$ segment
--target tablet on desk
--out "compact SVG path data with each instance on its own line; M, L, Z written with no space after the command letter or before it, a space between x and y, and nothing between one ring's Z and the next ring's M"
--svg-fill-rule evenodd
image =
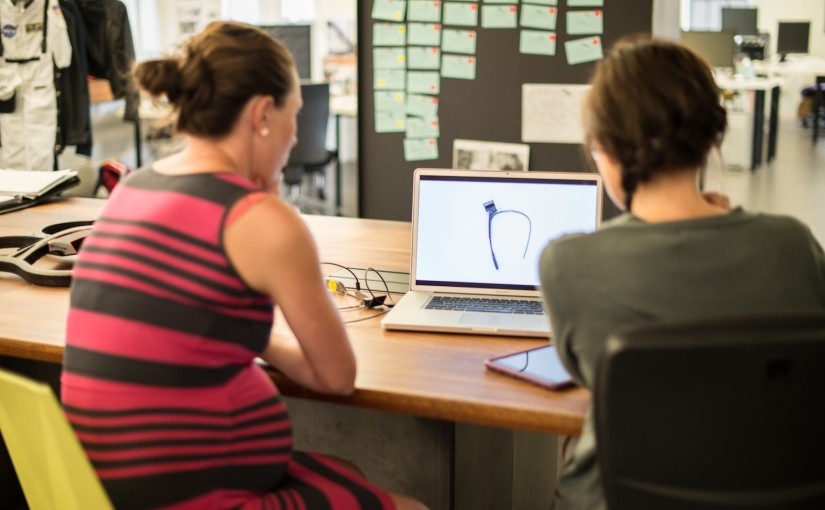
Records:
M554 345L547 345L485 360L485 365L488 369L541 386L548 389L555 390L566 388L574 385L572 378L566 370L558 356Z

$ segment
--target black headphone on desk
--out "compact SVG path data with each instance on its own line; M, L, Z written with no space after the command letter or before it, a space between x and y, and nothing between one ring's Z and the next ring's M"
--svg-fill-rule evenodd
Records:
M355 287L354 292L350 292L347 286L340 280L333 278L325 278L325 284L329 290L351 296L359 300L361 306L371 309L384 305L389 293L388 287L387 290L387 295L376 295L367 283L366 288L367 294L361 291L361 284L359 279L352 269L337 263L327 262L321 262L321 264L332 265L343 269L352 275ZM366 274L370 271L375 271L383 281L383 277L378 272L368 267L365 271L365 282L366 280ZM387 306L393 306L392 304Z

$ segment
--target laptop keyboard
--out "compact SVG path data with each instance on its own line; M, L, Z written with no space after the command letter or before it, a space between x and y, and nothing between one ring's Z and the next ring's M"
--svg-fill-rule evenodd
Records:
M450 296L434 296L427 305L426 309L461 311L472 311L515 314L532 315L545 315L541 302L536 300L522 300L487 298L481 298Z

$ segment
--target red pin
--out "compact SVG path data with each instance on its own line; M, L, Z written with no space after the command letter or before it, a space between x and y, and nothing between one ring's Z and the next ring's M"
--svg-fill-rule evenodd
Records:
M549 40L554 41L556 41L557 37L555 34L550 34L549 39Z
M435 7L439 7L440 3L436 1L437 2L433 2L433 6Z
M468 38L472 39L473 38L475 37L475 32L471 31L469 31L468 34Z
M474 3L470 5L470 9L474 11L477 11L478 7L476 6L478 5Z
M468 58L468 62L469 64L473 64L474 63L474 59L472 58Z
M433 97L431 101L432 104L438 104L438 98L434 97Z
M433 54L438 54L439 49L436 47L432 47L432 49L431 50Z
M435 85L431 85L430 88L430 89L434 91L435 89L436 91L436 87Z
M597 45L599 44L599 40L598 38L594 38L593 41L593 45Z
M594 13L594 15L598 17L599 16L601 15L601 11L599 10L595 10Z
M431 122L431 125L434 126L438 126L438 121L435 121L435 120Z
M554 14L556 13L556 9L551 7L550 9L549 7L549 10L550 14Z
M437 24L433 25L433 27L435 31L439 31L441 29L441 25L440 24Z
M435 140L433 139L429 139L428 142L430 145L434 145L435 144Z
M509 12L514 13L516 12L516 8L515 6L511 6L509 9Z

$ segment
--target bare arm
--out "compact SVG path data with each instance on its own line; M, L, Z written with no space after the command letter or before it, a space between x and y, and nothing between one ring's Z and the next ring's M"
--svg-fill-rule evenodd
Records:
M290 206L273 197L269 197L252 207L226 229L224 238L228 255L242 277L252 288L272 297L281 310L295 337L274 334L262 356L271 365L295 381L315 391L339 394L349 394L353 392L356 369L355 357L339 314L324 285L316 246L304 222Z

